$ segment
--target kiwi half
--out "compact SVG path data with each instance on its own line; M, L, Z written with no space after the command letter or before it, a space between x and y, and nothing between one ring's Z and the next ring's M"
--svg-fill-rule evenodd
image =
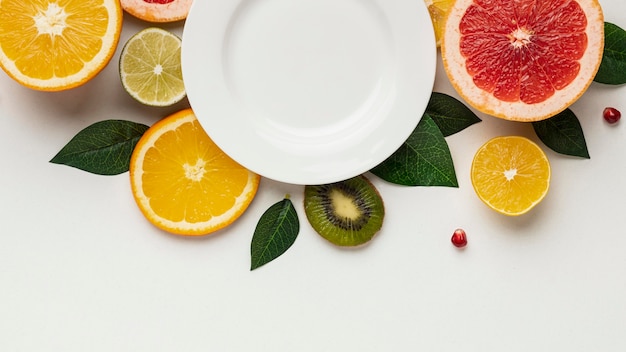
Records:
M384 204L380 195L372 183L365 177L361 175L344 181L323 185L305 186L304 206L307 219L317 233L330 242L339 246L357 246L368 242L381 229L384 217Z

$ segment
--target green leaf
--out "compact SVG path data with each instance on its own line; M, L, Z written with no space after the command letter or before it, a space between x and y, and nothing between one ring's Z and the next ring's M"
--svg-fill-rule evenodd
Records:
M603 57L598 71L594 79L597 82L606 84L617 85L626 83L626 31L614 24L605 21L604 28L604 32L605 40Z
M136 143L149 127L145 125L121 120L107 120L95 123L82 130L68 142L50 162L70 166L92 173L102 175L115 175L123 173L129 170L130 158Z
M548 119L531 123L537 135L544 144L557 153L590 159L583 131L577 116L569 109L566 110Z
M426 112L438 126L444 136L449 136L459 132L468 127L476 123L481 122L481 119L465 105L460 101L451 96L441 93L433 92L426 109Z
M296 240L299 230L299 220L295 209L288 195L286 198L270 207L261 217L255 229L251 245L251 271L272 261L280 256L289 249Z
M437 186L458 187L453 161L446 141L442 133L429 114L424 114L419 124L404 144L386 160L371 170L373 174L391 183L409 186Z

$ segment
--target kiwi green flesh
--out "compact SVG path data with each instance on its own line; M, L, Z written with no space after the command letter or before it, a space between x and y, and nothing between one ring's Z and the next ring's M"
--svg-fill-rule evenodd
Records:
M381 228L384 217L384 203L379 193L367 178L363 176L358 176L348 180L324 185L305 186L304 208L308 221L317 233L330 242L339 246L356 246L368 243Z

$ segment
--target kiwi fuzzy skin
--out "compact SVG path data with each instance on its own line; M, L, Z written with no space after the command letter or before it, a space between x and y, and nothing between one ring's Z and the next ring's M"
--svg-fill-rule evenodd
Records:
M308 221L317 233L330 242L338 246L348 247L359 246L369 242L381 229L385 213L383 200L378 191L366 177L361 175L344 181L323 185L305 186L304 208ZM359 217L349 218L340 216L334 208L333 197L339 197L352 199L352 204L359 212Z

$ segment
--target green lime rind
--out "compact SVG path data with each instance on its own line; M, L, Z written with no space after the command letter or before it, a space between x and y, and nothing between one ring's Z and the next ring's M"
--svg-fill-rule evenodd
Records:
M373 184L364 176L358 176L344 181L322 185L311 185L305 186L304 206L307 219L315 231L324 238L337 246L350 247L362 245L368 242L379 232L382 227L385 213L383 200ZM350 198L352 206L347 207L360 210L358 216L347 217L340 215L345 212L335 207L340 203L346 204Z

